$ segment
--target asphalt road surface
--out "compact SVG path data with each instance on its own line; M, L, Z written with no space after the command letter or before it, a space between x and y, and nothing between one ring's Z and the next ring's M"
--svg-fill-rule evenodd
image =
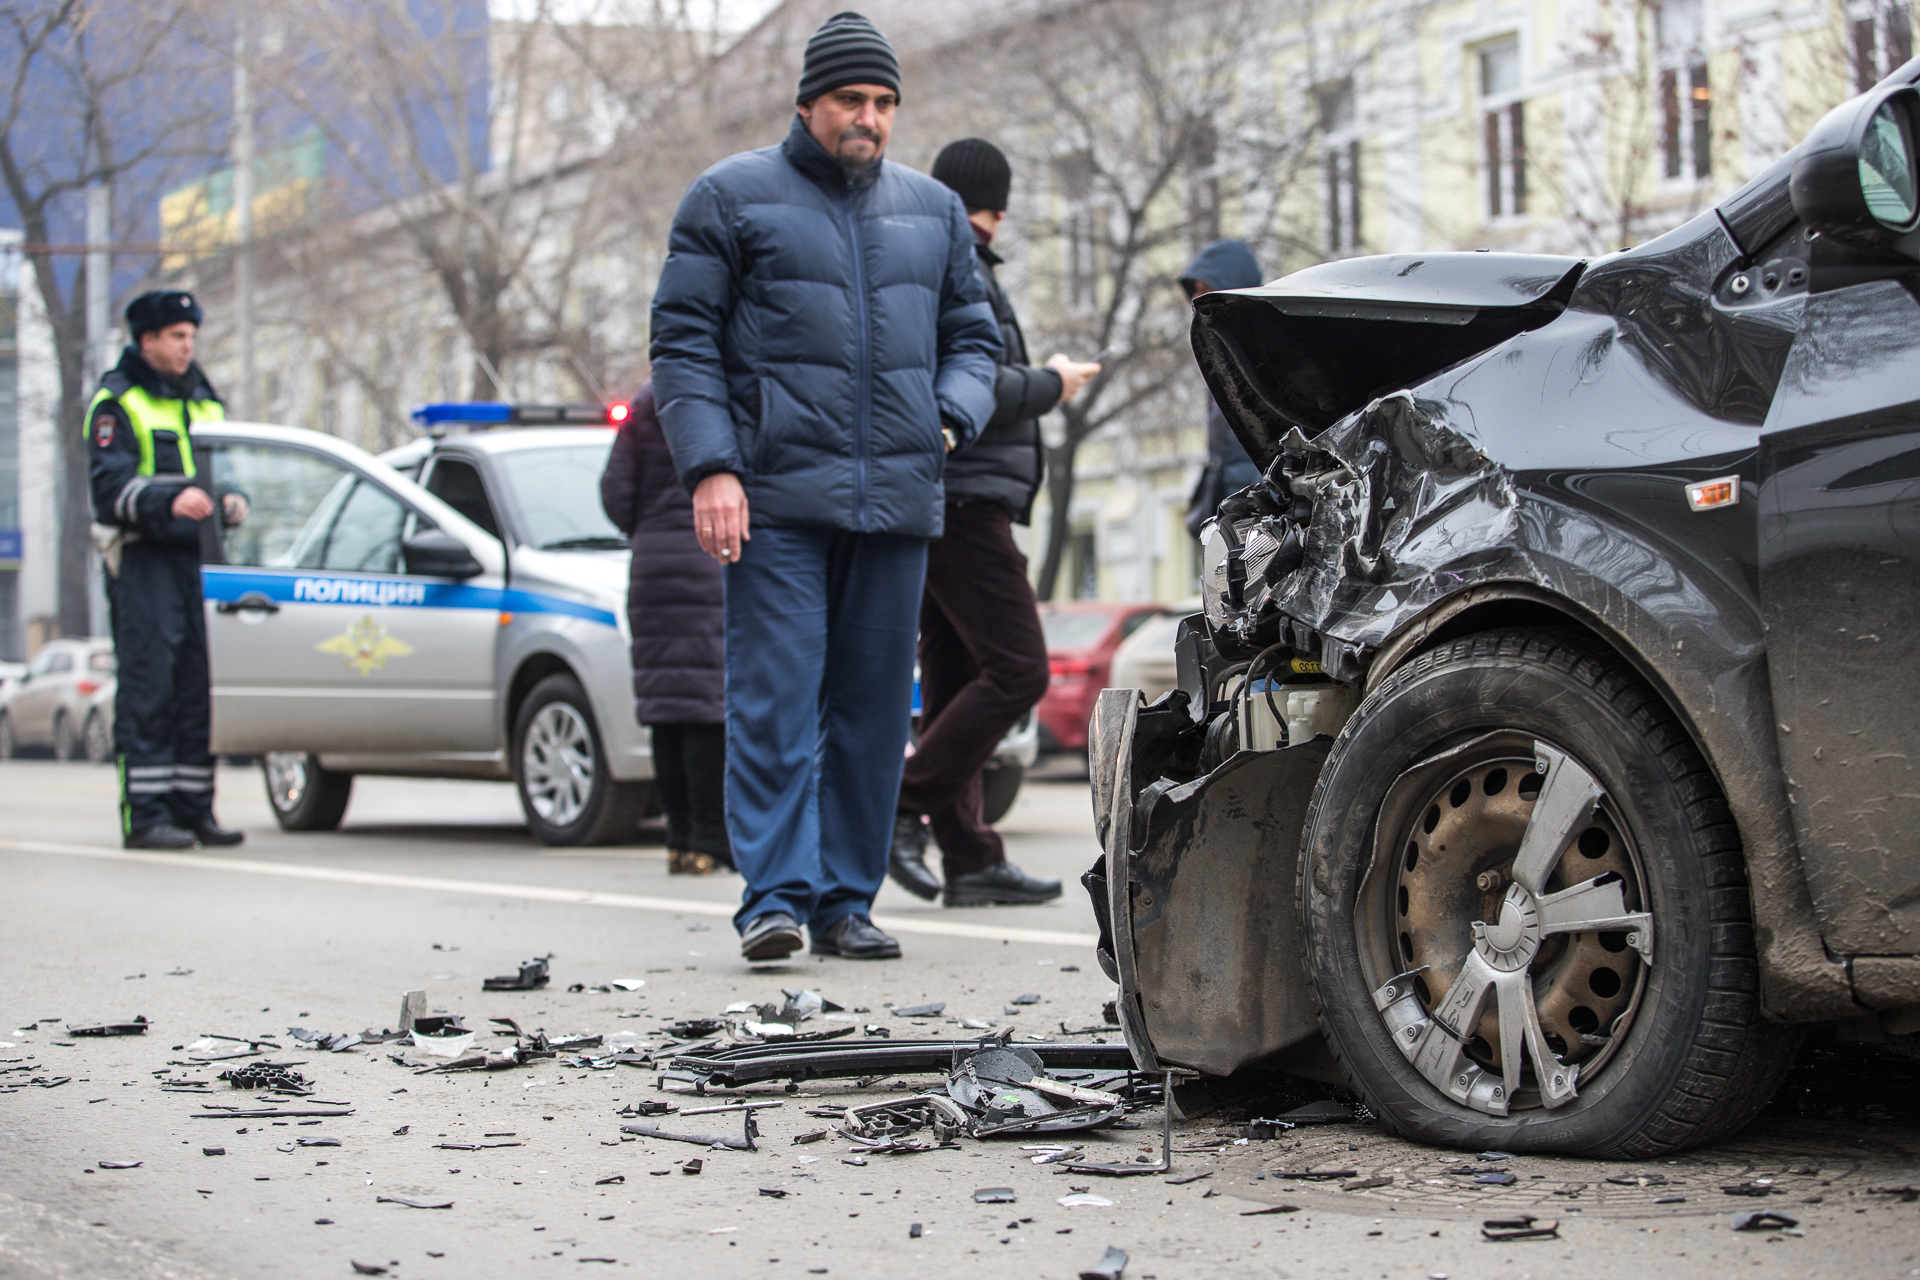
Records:
M506 786L364 779L340 833L289 836L273 826L254 771L222 769L219 812L250 835L243 849L172 856L119 851L109 769L31 761L0 765L0 958L0 1277L343 1277L374 1266L403 1277L519 1277L620 1271L677 1277L1074 1277L1121 1248L1128 1278L1626 1276L1715 1271L1720 1275L1920 1276L1920 1173L1920 1074L1886 1049L1814 1045L1781 1101L1734 1141L1637 1167L1538 1157L1489 1162L1511 1185L1477 1183L1475 1155L1412 1146L1365 1120L1243 1142L1244 1113L1221 1110L1179 1124L1173 1178L1102 1179L1033 1164L1020 1138L850 1164L847 1141L793 1142L830 1124L807 1109L901 1097L938 1077L759 1088L759 1151L708 1150L621 1134L619 1109L647 1099L713 1105L659 1089L654 1069L572 1069L553 1059L506 1071L421 1075L390 1060L387 1044L319 1053L288 1036L290 1026L331 1033L392 1026L408 988L476 1028L499 1016L554 1033L601 1033L610 1049L658 1041L661 1023L809 987L897 1034L979 1035L953 1023L893 1017L888 1007L946 1002L945 1014L1041 1033L1098 1025L1111 989L1092 958L1093 919L1074 881L1095 855L1084 780L1032 783L1003 827L1016 863L1070 881L1065 900L1045 907L948 912L886 887L875 912L907 950L896 963L812 959L752 970L739 960L729 921L739 882L668 876L657 836L629 848L563 853L533 846ZM185 1048L206 1035L276 1039L270 1060L299 1062L321 1101L347 1104L351 1114L318 1120L231 1117L215 1108L259 1105ZM1140 1128L1077 1136L1093 1159L1128 1160L1156 1147L1158 1112L1139 1113ZM554 979L546 990L482 993L481 980L551 952ZM1553 1238L1488 1243L1481 1222L1527 1215L1558 1226ZM143 1037L76 1038L66 1026L141 1015L153 1023ZM1798 1219L1793 1231L1732 1232L1733 1214L1761 1207ZM683 1131L733 1132L736 1113L666 1120ZM634 978L641 990L569 994L565 988ZM1721 1188L1771 1179L1774 1195L1735 1198ZM162 1088L181 1079L213 1082L207 1096ZM1010 1188L1013 1203L976 1203L979 1188ZM1306 1182L1277 1174L1338 1170L1350 1177ZM1111 1203L1062 1205L1077 1193Z

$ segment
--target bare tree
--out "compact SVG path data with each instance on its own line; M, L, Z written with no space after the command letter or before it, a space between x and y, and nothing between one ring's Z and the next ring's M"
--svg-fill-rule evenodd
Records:
M1037 347L1090 355L1105 351L1104 370L1063 412L1064 427L1047 446L1048 536L1036 589L1043 600L1056 592L1070 532L1080 447L1105 428L1127 428L1144 437L1199 421L1198 413L1168 422L1180 388L1197 384L1188 336L1191 312L1176 281L1194 248L1222 232L1228 206L1240 215L1233 231L1262 251L1305 241L1282 230L1283 195L1315 162L1317 113L1262 89L1257 65L1273 53L1254 33L1313 26L1303 4L1290 23L1275 4L1238 0L1172 7L1149 0L1091 0L1055 8L1007 31L970 66L982 91L969 106L975 120L1001 110L1020 172L1045 176L1052 190L1052 210L1026 222L1025 239L1043 262L1033 326Z
M112 237L151 262L149 217L156 194L185 169L217 154L224 138L224 102L207 88L221 86L221 68L187 32L198 28L200 16L192 3L107 4L100 0L5 0L0 5L6 87L0 123L0 180L25 233L25 253L54 332L59 391L57 431L61 509L58 562L58 626L63 635L86 635L90 625L87 593L90 509L87 450L82 446L83 417L91 393L87 365L86 272L70 270L88 188L107 186L114 194Z
M274 88L325 133L348 172L330 186L331 208L277 245L280 262L329 304L307 330L378 404L398 397L400 360L378 358L394 332L394 295L429 279L437 302L456 320L471 356L470 393L508 395L519 364L543 361L592 393L634 375L633 342L609 343L631 331L637 295L620 266L634 229L619 197L623 176L634 165L633 128L689 74L712 43L695 4L624 0L571 6L563 23L548 0L534 0L519 17L492 19L470 0L389 1L322 0L286 9L292 44L306 56L285 61Z

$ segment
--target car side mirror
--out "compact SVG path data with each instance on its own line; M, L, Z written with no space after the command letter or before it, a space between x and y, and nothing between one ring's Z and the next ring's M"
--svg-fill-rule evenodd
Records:
M413 576L448 578L462 580L482 574L484 568L463 542L442 530L430 529L417 534L403 545L403 553L406 572Z
M1810 230L1849 246L1867 249L1892 250L1910 258L1920 258L1920 158L1916 151L1916 122L1920 120L1920 90L1904 85L1873 90L1831 111L1808 133L1791 173L1790 194L1795 213Z

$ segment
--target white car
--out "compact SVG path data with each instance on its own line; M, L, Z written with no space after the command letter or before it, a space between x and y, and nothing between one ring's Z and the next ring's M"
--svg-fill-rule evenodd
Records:
M55 759L62 761L81 759L101 764L112 757L113 701L116 689L116 664L112 641L104 638L58 639L47 642L14 678L0 680L0 759L13 759L21 749L50 749Z
M632 717L626 616L627 544L601 512L597 482L614 434L604 427L505 430L426 442L418 481L335 436L280 426L222 423L194 429L195 458L218 492L238 491L249 499L249 517L224 535L225 563L203 567L213 685L213 750L261 756L274 813L287 830L320 830L340 824L355 774L514 780L535 838L563 846L629 839L652 799L650 738Z

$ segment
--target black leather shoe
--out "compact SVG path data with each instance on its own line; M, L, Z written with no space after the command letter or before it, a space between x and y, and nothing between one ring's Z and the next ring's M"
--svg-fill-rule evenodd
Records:
M855 959L884 959L897 958L902 954L898 941L880 930L865 915L851 915L843 918L822 932L814 935L811 947L812 954Z
M747 960L753 962L767 962L783 960L803 946L803 938L797 921L786 912L770 912L761 915L748 922L741 935L741 955Z
M243 832L221 828L216 822L210 821L194 828L194 834L201 846L216 847L236 846L244 842L245 836Z
M1061 881L1030 876L1004 860L983 870L954 877L946 883L944 906L967 906L1029 904L1048 902L1061 897Z
M163 822L131 833L123 839L123 847L130 849L163 850L182 850L194 847L195 839L193 834L170 823Z
M889 860L889 876L898 885L923 900L933 901L942 889L939 881L925 863L928 835L927 823L920 815L902 814L896 818Z

